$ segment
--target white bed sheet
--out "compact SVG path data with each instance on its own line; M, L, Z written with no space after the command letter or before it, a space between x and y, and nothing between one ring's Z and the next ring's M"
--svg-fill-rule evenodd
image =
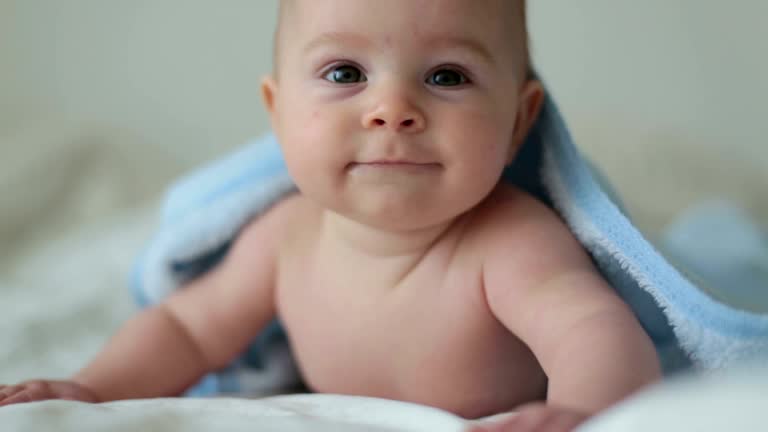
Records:
M398 402L357 397L329 395L300 395L257 400L239 399L164 399L125 401L94 405L63 401L53 401L33 404L11 406L8 410L0 408L0 418L5 430L22 431L55 430L64 432L129 431L218 431L239 432L251 431L290 432L308 430L319 432L342 432L365 431L377 432L410 431L417 432L439 431L450 432L463 430L464 422L449 414L429 408Z
M420 432L460 432L473 423L432 408L399 402L359 397L315 394L282 396L256 400L227 398L211 399L159 399L124 401L96 405L64 401L48 401L0 408L0 423L3 431L24 431L55 430L60 432L131 431L177 431L200 432L206 431L251 432L268 431L272 432L325 431L350 432L364 431L377 432L403 431ZM695 377L667 383L640 394L582 425L578 432L605 432L688 431L707 432L768 430L768 368L747 369L727 376Z

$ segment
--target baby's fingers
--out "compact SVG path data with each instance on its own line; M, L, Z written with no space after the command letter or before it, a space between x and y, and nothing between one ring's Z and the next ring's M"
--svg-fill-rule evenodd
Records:
M17 396L24 391L24 386L14 385L12 386L3 386L0 389L0 406L9 405L13 399Z
M22 389L22 390L8 397L0 403L0 406L2 406L20 403L30 402L34 400L30 393L26 389Z
M0 406L46 399L53 397L50 385L43 381L30 381L19 385L9 386L0 389Z
M18 386L19 385L14 386L2 385L4 386L0 386L0 401L17 392L22 387Z
M476 431L491 432L571 432L586 419L586 415L573 411L557 408L540 403L536 403L521 407L517 415L509 417L489 425L485 425L481 428L476 429Z

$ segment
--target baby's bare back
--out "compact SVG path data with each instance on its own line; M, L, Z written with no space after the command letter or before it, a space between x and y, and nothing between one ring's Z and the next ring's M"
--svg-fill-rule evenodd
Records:
M545 398L546 378L531 351L499 322L490 311L483 288L481 243L475 234L477 219L468 214L450 229L403 273L401 264L385 259L350 257L339 251L333 241L321 235L320 213L298 195L276 211L285 212L287 238L280 256L276 292L277 309L290 337L292 347L307 385L315 391L380 397L414 402L438 407L471 418L506 411L524 402Z

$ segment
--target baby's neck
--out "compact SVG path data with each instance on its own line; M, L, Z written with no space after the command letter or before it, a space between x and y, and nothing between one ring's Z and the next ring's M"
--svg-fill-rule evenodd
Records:
M444 236L460 223L461 217L453 218L442 223L422 228L407 230L391 230L374 227L360 223L330 211L325 211L323 217L323 232L327 235L332 237L337 244L350 252L373 258L397 258L418 257L423 255Z

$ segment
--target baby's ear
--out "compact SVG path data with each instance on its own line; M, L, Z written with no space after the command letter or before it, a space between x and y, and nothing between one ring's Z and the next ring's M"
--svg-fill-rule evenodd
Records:
M274 123L275 104L276 96L278 88L276 80L270 75L263 77L261 84L262 99L266 109Z
M542 85L538 80L530 79L524 83L520 91L519 100L512 140L507 159L507 164L511 163L520 148L525 140L531 128L536 121L543 105L544 97L544 90Z

